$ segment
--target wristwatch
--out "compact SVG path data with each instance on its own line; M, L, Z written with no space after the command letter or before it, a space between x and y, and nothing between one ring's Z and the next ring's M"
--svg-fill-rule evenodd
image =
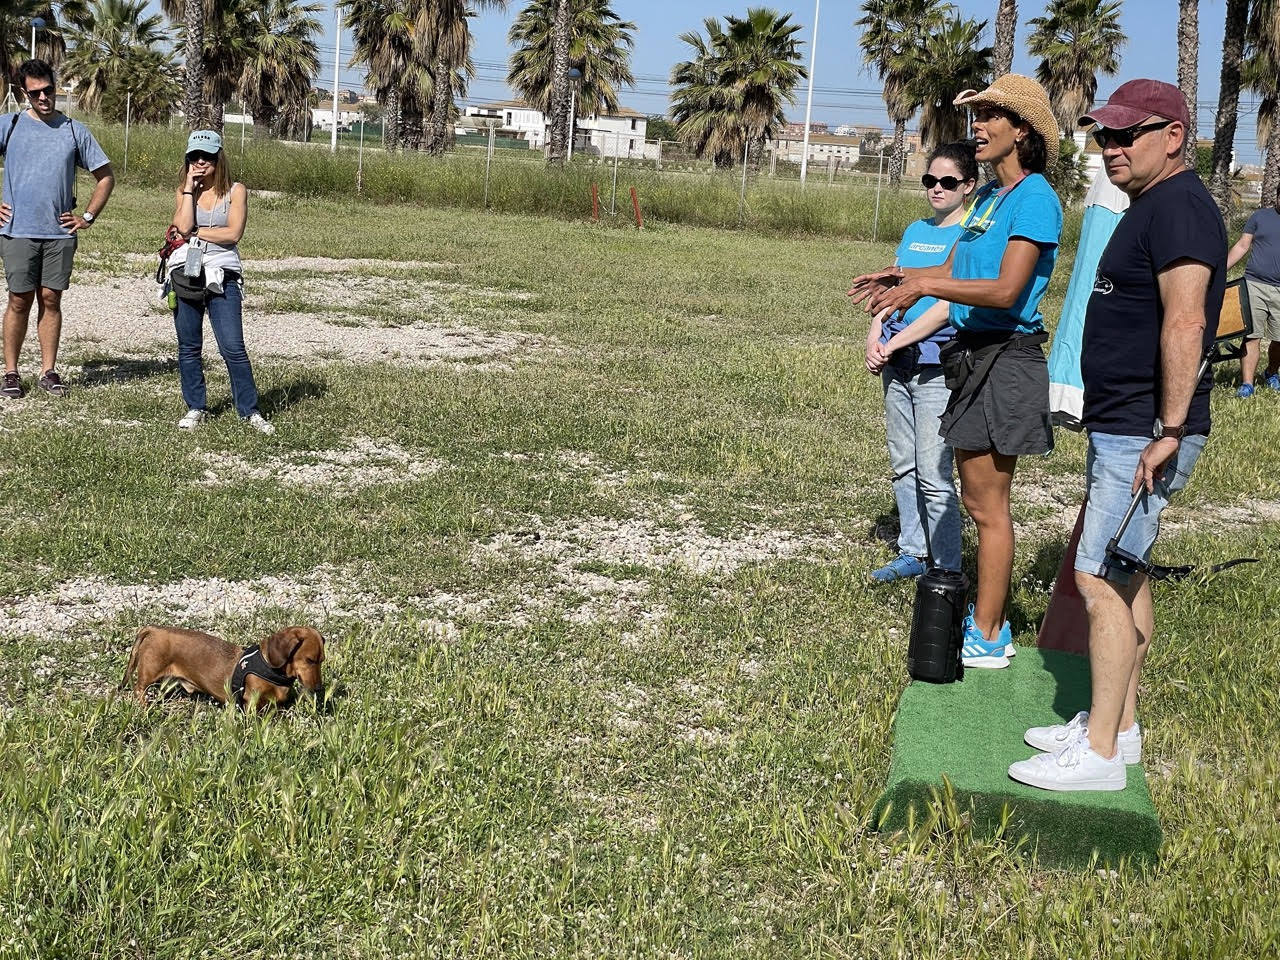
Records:
M1172 439L1181 440L1186 434L1186 423L1174 426L1165 426L1158 417L1154 420L1153 435L1153 439Z
M82 219L88 224L92 224L95 219L95 215L87 209L82 215Z

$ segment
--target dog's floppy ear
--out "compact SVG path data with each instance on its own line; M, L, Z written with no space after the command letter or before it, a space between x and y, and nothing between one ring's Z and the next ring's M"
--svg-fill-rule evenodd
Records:
M261 644L262 653L268 664L275 669L282 669L285 665L293 646L293 628L288 628L276 632Z

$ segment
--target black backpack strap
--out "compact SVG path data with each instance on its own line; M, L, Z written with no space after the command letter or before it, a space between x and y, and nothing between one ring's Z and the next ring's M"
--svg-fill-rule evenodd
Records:
M14 113L7 132L3 146L0 150L0 156L5 155L10 141L22 112L23 111L19 111Z

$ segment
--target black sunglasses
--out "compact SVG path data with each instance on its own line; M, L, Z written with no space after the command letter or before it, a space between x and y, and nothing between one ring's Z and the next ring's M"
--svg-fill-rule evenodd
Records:
M56 94L55 85L49 85L34 89L25 89L25 92L30 99L35 99L47 97L52 97Z
M192 151L186 155L186 160L189 165L199 162L206 162L210 164L216 164L217 153L210 153L203 151Z
M932 189L937 185L941 185L944 190L953 191L957 189L962 184L969 181L951 176L944 176L939 178L929 174L926 174L921 177L921 184L927 189Z
M1162 129L1172 124L1174 120L1165 120L1157 122L1120 129L1112 129L1104 127L1100 127L1093 132L1093 139L1100 148L1105 149L1110 141L1120 148L1128 148L1132 147L1136 139L1146 132Z

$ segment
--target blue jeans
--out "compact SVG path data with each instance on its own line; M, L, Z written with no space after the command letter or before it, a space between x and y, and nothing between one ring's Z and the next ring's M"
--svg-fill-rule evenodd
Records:
M1115 534L1133 498L1131 488L1141 453L1152 440L1148 438L1091 432L1088 439L1086 505L1084 522L1074 565L1076 571L1107 579L1120 585L1128 585L1130 574L1107 566L1105 562L1106 546ZM1172 495L1185 486L1207 440L1205 435L1191 435L1183 438L1175 455L1165 466L1162 477L1155 482L1153 492L1144 495L1119 545L1120 549L1148 562L1159 531L1159 517Z
M893 488L900 519L899 551L906 555L931 558L932 565L957 572L961 566L961 523L958 500L953 478L953 453L939 435L939 420L950 398L940 365L906 367L890 363L882 371L887 442L893 478Z
M178 358L183 399L189 410L205 410L207 401L205 378L202 363L203 333L203 318L206 308L219 351L227 367L237 413L245 419L258 409L258 395L243 338L241 281L227 280L222 294L206 296L205 306L179 299L174 314L178 345Z

